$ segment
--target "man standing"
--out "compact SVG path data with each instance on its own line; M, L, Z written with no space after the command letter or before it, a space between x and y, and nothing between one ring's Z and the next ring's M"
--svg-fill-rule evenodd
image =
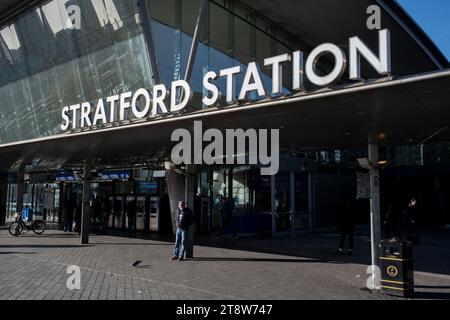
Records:
M81 228L83 211L82 209L83 204L81 200L80 200L76 206L74 210L74 215L75 225L74 232L79 233L77 234L81 235Z
M64 218L64 232L70 232L70 234L73 230L74 211L75 209L74 201L71 199L67 200L66 200L64 208L65 211L63 212L65 213Z
M384 223L386 228L385 233L385 238L388 239L393 235L393 239L400 238L400 234L398 231L398 218L396 212L396 210L394 210L392 205L388 205L385 215L385 218Z
M134 199L128 202L127 203L127 209L126 207L128 218L128 232L130 235L133 231L137 231L135 229L135 223L137 211L137 203L136 198L132 198Z
M222 225L218 233L217 232L217 237L221 237L223 233L225 228L227 225L230 227L232 234L232 239L238 239L238 238L234 225L233 220L234 202L232 198L229 197L224 199L224 202L222 208Z
M339 255L343 255L344 251L344 247L346 238L348 235L348 248L347 252L350 257L353 251L354 236L355 220L354 222L353 210L350 199L345 200L341 209L340 216L340 223L341 233L339 246L338 251L334 254Z
M179 207L175 214L176 228L177 228L176 233L176 240L174 250L174 257L170 260L176 260L183 261L185 256L187 244L189 228L193 224L194 220L194 216L191 210L188 207L187 209L184 201L179 201Z

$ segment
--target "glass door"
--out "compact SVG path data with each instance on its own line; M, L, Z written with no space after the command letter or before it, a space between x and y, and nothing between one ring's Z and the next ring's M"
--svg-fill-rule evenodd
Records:
M291 180L291 173L281 173L276 176L275 181L275 211L274 215L275 230L278 233L283 232L287 232L292 231L292 216L293 212L291 211L292 203Z
M224 200L228 195L228 172L225 168L221 170L214 170L212 178L212 208L211 227L211 231L219 232L221 225L221 213L223 209Z
M138 196L137 198L136 213L136 230L139 231L146 231L145 222L145 197L141 196Z
M295 209L294 211L295 215L294 220L295 218L294 226L295 230L306 230L310 229L310 205L311 207L310 198L310 193L311 175L307 172L296 172L295 175L295 182L294 193L295 197L294 201L295 205Z
M289 172L287 173L279 173L276 177L271 180L274 184L273 191L273 217L272 221L273 225L272 229L274 233L294 233L299 230L306 230L311 229L311 197L312 177L310 173L304 172Z
M113 226L115 230L122 230L124 226L123 225L123 220L122 218L124 213L123 206L123 197L121 196L117 196L113 197L113 216L114 221L113 222Z

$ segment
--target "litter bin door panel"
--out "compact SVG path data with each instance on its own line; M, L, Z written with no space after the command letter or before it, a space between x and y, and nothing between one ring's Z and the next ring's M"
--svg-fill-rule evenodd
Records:
M414 294L414 271L412 251L412 247L410 243L381 241L380 245L380 258L381 280L381 287L384 293L397 296L410 297Z

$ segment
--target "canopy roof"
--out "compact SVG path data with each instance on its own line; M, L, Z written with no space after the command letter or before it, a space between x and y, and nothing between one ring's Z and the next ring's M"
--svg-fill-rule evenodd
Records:
M239 128L271 128L280 129L280 144L283 149L294 150L315 150L323 148L366 148L370 138L383 145L399 145L418 144L432 135L431 141L450 141L450 135L450 111L450 70L393 80L375 81L371 83L349 86L275 99L269 99L256 103L233 106L223 109L212 109L181 116L164 118L150 122L139 122L121 126L116 126L98 131L93 130L61 135L5 145L0 148L0 167L7 168L20 159L35 164L36 168L47 169L78 167L89 154L96 159L98 165L131 165L163 160L169 156L172 147L171 134L176 128L193 128L193 120L203 120L204 130L208 128L228 129Z

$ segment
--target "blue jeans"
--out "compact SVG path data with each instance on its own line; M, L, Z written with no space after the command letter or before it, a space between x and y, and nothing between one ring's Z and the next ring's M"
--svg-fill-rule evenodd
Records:
M174 256L178 257L182 257L184 258L186 250L188 237L188 230L177 228L176 233L176 240L174 250Z

